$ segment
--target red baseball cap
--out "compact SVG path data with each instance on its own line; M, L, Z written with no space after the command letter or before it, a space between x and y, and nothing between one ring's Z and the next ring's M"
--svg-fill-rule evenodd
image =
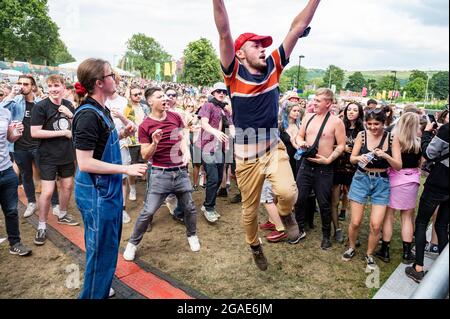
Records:
M266 48L273 44L273 40L271 36L263 36L257 35L253 33L242 33L235 41L235 51L236 51L240 50L243 45L248 41L261 41L262 44L264 48Z

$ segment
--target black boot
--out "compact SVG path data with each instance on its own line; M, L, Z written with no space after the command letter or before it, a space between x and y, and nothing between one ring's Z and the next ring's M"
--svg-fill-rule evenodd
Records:
M410 264L414 262L415 260L415 255L411 252L412 243L403 242L403 258L402 262L405 264Z
M381 247L375 254L378 258L387 263L391 262L390 261L389 246L390 242L388 242L382 241L382 243Z

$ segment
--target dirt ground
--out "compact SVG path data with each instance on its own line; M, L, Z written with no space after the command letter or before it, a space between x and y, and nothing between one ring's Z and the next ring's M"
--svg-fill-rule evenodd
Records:
M266 272L259 271L254 264L249 248L246 244L241 219L240 204L229 204L229 198L217 198L217 208L222 217L216 225L209 225L200 211L205 192L201 189L193 194L198 211L198 234L202 249L198 254L190 251L185 232L185 227L173 220L166 207L162 207L155 215L152 232L146 233L137 253L137 257L188 286L193 288L211 298L284 298L289 299L312 298L316 299L325 298L340 299L371 298L378 289L365 287L369 274L365 272L364 253L367 246L368 225L367 213L360 237L362 245L353 261L346 263L340 259L346 246L333 242L333 248L325 252L320 249L321 234L320 217L316 214L315 229L309 232L306 239L296 245L290 245L286 242L271 244L264 239L265 232L259 232L264 243L263 247L270 265ZM35 232L34 228L21 217L21 230L23 242L33 247L32 257L20 258L9 254L7 241L0 245L0 298L76 298L80 289L68 289L65 284L68 277L65 268L76 263L75 259L61 252L50 240L43 247L37 247L32 243ZM401 260L401 243L397 220L391 250L392 260L390 264L384 264L379 260L381 285L395 269ZM127 210L132 218L132 223L124 225L121 248L124 249L142 205L146 185L141 181L138 185L138 201L128 203ZM4 219L0 217L0 238L5 237ZM69 209L81 222L81 217L74 207L73 199ZM260 223L266 222L266 213L261 206ZM347 221L342 226L347 233ZM234 186L231 190L232 195L236 193Z

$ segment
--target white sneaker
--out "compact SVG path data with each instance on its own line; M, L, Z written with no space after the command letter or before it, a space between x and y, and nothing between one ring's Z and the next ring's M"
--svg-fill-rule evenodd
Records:
M130 189L129 198L130 201L136 201L136 190Z
M59 205L55 205L54 207L53 205L52 211L53 215L58 216L56 217L60 217L61 213Z
M128 243L126 247L125 251L123 255L123 258L127 261L132 261L135 259L135 255L137 250L137 246L131 243Z
M131 222L131 218L128 213L124 210L123 211L123 220L122 218L123 224L126 224Z
M24 217L26 218L32 216L36 210L37 208L37 207L36 203L32 202L28 203L27 207L24 213Z
M115 296L115 290L112 288L110 288L109 295L108 297L110 298L114 296Z
M194 252L198 252L200 249L200 245L199 240L197 235L195 235L187 238L189 243L190 249Z

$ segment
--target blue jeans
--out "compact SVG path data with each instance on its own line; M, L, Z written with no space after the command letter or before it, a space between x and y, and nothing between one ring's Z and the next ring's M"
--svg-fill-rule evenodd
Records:
M37 149L31 149L29 150L15 150L14 155L14 159L20 170L20 172L24 189L28 202L36 203L35 188L33 178L32 160L38 161L37 154ZM59 204L58 194L56 186L51 199L52 206L55 206ZM38 165L37 161L36 165Z
M143 208L139 215L129 242L135 245L140 243L154 214L160 207L169 194L174 194L177 196L179 205L184 213L184 218L186 229L186 233L188 237L192 236L196 234L196 225L197 221L195 204L192 198L192 188L187 169L182 169L175 171L164 171L152 169L150 178L148 182L148 186L145 203Z
M222 152L212 154L208 153L202 153L202 164L207 175L206 188L206 192L205 200L203 206L208 210L214 210L216 205L217 193L222 181L223 176L224 164L224 157Z
M0 172L0 205L3 212L5 216L6 227L6 231L8 236L8 240L11 246L15 245L16 243L20 242L19 221L17 205L18 207L18 179L12 167Z

